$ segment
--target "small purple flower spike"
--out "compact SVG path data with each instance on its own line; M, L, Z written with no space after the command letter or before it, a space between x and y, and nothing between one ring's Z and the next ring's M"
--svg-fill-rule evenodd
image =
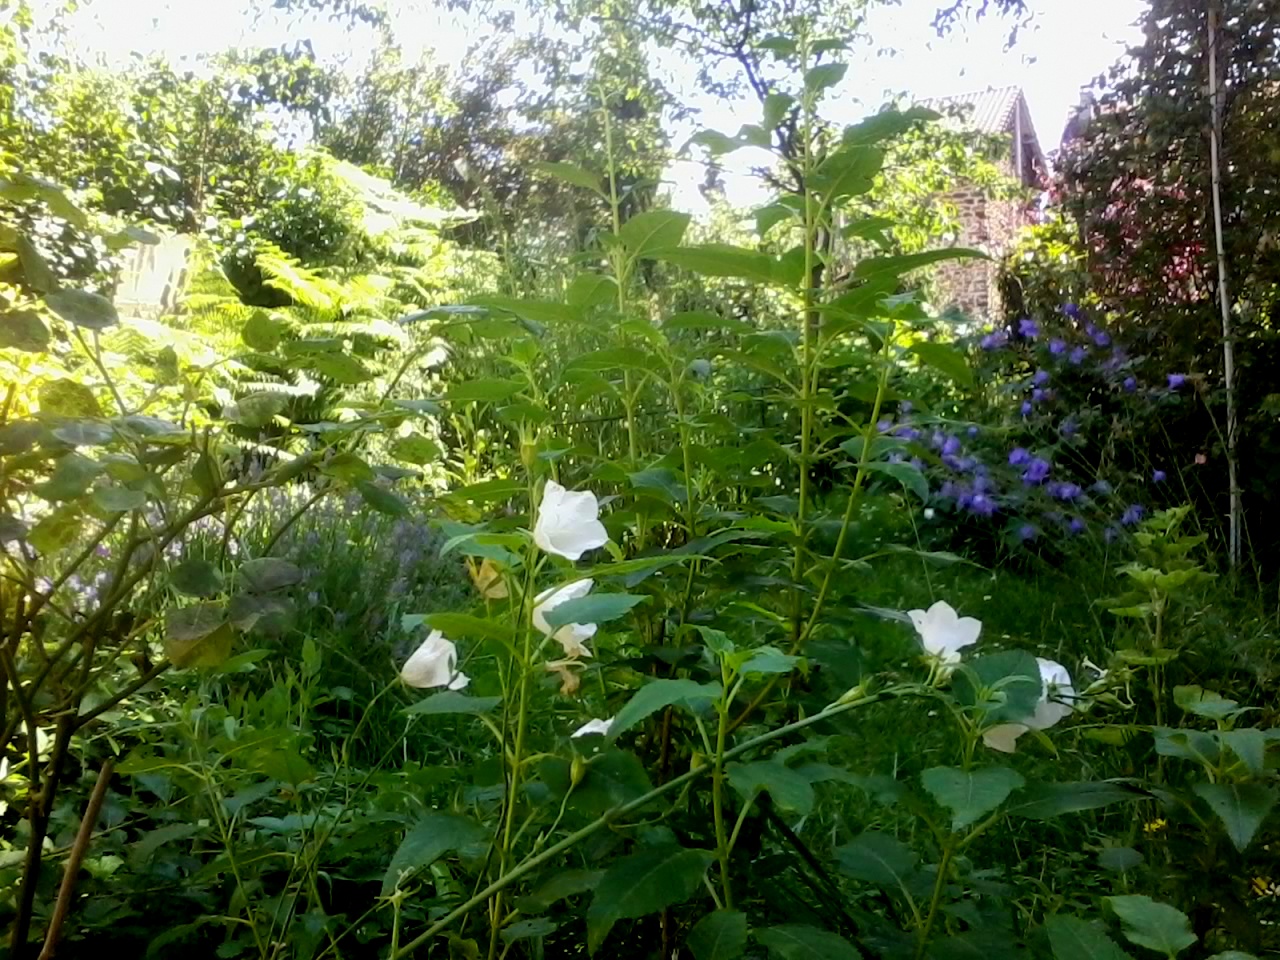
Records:
M1029 463L1031 459L1030 453L1024 447L1015 447L1010 453L1008 457L1008 463L1013 466L1020 466Z
M1019 322L1019 332L1024 338L1031 339L1037 338L1040 334L1040 327L1035 321L1029 318L1022 318Z
M1137 387L1137 379L1131 376L1125 379L1123 383L1123 387L1126 392L1132 393L1136 391Z
M1033 404L1029 401L1024 401L1021 406L1021 414L1025 417L1029 416L1033 411Z
M1121 519L1121 524L1125 526L1133 526L1141 522L1145 514L1145 508L1141 505L1133 504L1126 509Z
M1081 345L1072 349L1068 358L1070 363L1074 365L1080 365L1084 360L1087 354L1087 349Z
M1034 375L1031 381L1033 385L1038 387L1042 386L1050 380L1050 374L1045 369L1038 369Z
M1167 479L1167 474L1164 470L1156 469L1152 475L1152 482L1157 484L1164 483Z
M1059 338L1050 339L1049 347L1050 353L1056 356L1065 353L1067 349L1067 345L1065 341Z
M1173 373L1168 375L1167 381L1169 390L1175 391L1184 386L1187 380L1186 375L1178 373Z

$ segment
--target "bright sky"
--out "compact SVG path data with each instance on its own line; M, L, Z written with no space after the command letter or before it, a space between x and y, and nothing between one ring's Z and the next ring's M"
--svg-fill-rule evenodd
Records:
M1035 16L1006 50L1011 21L992 16L964 22L940 39L929 24L940 0L900 0L898 4L876 6L869 15L869 32L875 43L856 51L843 87L833 95L833 118L850 122L878 108L888 95L903 94L916 99L1018 84L1025 92L1044 151L1055 149L1070 108L1079 100L1080 88L1108 69L1140 35L1134 25L1144 0L1027 0ZM122 64L132 52L165 54L170 60L193 59L233 47L262 47L309 37L320 59L342 61L357 70L374 46L374 35L323 22L287 20L273 14L255 22L248 13L252 0L90 0L71 19L70 40L84 54ZM468 46L478 38L476 25L440 11L432 0L390 0L394 36L410 56L429 51L439 61L456 67ZM664 63L665 78L699 110L701 126L733 133L741 123L758 121L758 105L710 100L692 91L691 68ZM696 190L702 172L692 163L677 163L670 172L676 207L698 211L704 206ZM743 204L761 199L745 173L753 159L743 156L742 170L726 170L730 199ZM672 131L676 144L682 143L695 128L688 125ZM517 30L532 27L526 15L517 22Z

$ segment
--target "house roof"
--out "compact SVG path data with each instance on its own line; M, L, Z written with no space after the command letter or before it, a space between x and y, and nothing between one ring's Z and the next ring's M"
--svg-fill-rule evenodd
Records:
M951 96L920 100L921 105L947 115L963 112L957 122L982 134L995 135L1014 133L1016 129L1020 130L1024 144L1029 145L1043 168L1044 158L1023 92L1019 86L1007 86ZM1020 123L1014 122L1020 113Z
M966 125L981 133L998 134L1009 132L1013 124L1015 112L1022 97L1022 91L1016 85L945 97L921 100L921 105L947 114L958 108L964 109Z

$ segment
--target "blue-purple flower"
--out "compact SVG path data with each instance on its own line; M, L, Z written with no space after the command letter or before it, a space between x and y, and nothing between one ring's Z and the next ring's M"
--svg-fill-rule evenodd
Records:
M1008 332L1002 329L986 335L980 341L980 347L984 350L993 350L1004 346L1008 340Z
M1029 463L1031 459L1031 455L1027 449L1022 447L1016 447L1009 453L1008 462L1011 466L1020 466Z
M1038 369L1032 378L1032 384L1037 387L1042 386L1049 381L1050 377L1049 372L1043 369Z
M976 515L990 517L996 512L997 506L995 500L986 494L979 493L973 495L968 508Z
M1019 320L1019 332L1024 338L1031 339L1038 337L1041 331L1039 325L1033 320L1029 318L1023 318Z
M1099 347L1107 347L1111 342L1111 337L1106 331L1098 330L1093 335L1094 343Z
M1066 352L1067 348L1066 342L1059 338L1052 338L1049 343L1049 347L1050 353L1056 356L1060 355Z
M1186 384L1187 378L1185 374L1177 373L1172 373L1167 376L1168 388L1172 391L1176 391Z
M1079 517L1072 517L1068 525L1068 529L1071 534L1077 535L1083 532L1086 528L1085 521Z
M1125 526L1133 526L1141 522L1145 514L1145 507L1138 504L1131 504L1124 512L1121 519L1121 524Z
M1020 526L1018 532L1018 536L1021 541L1025 543L1030 542L1035 540L1038 534L1036 527L1028 523Z
M962 449L961 441L956 436L947 436L942 447L942 454L950 456L954 456L960 453Z
M1020 410L1024 417L1030 416L1033 411L1033 405L1030 400L1022 402Z
M1080 365L1084 360L1087 354L1087 349L1082 346L1077 346L1071 350L1068 359L1071 364L1076 365Z
M1082 313L1078 305L1069 302L1063 305L1062 310L1063 313L1070 318L1077 321L1081 318Z
M1123 387L1126 392L1132 393L1136 391L1137 387L1137 383L1136 378L1129 376L1123 381Z
M1152 478L1152 482L1158 484L1164 483L1167 479L1167 475L1166 471L1159 469L1153 470Z
M1042 483L1049 475L1051 471L1050 462L1038 457L1031 460L1022 476L1023 482L1028 485L1036 485Z

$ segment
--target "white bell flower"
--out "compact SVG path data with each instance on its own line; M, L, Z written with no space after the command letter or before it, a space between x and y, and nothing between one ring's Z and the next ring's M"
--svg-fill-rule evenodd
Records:
M927 611L918 609L907 612L919 635L926 653L935 658L944 666L953 667L961 661L960 649L976 643L983 624L973 617L959 617L954 608L944 601L937 601Z
M545 486L533 533L535 545L547 552L576 562L586 551L603 546L608 540L608 534L599 519L599 505L595 494L589 491L571 492L553 480L548 480Z
M401 677L407 685L418 688L446 687L451 690L461 690L469 684L469 678L456 670L457 656L456 646L438 630L433 630L406 662L401 671Z
M1002 724L990 728L983 733L983 741L989 748L1006 753L1015 753L1017 739L1030 729L1043 730L1051 728L1071 713L1076 697L1071 676L1065 667L1055 661L1036 657L1042 683L1042 691L1033 714L1019 722Z
M566 624L553 631L546 618L547 613L566 602L586 596L592 589L594 580L587 578L576 581L558 589L549 589L536 596L532 617L533 625L545 635L551 637L560 643L568 658L591 657L593 653L585 645L585 641L596 634L598 627L593 623L584 624L574 623Z
M571 734L571 738L576 738L588 735L598 735L607 736L614 718L602 719L592 719L580 727Z

